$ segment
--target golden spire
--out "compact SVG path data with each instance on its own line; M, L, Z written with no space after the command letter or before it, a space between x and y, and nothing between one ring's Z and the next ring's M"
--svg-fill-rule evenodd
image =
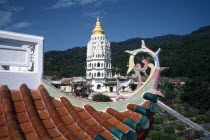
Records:
M100 19L101 18L97 17L96 25L92 32L94 34L104 34L104 31L100 23Z

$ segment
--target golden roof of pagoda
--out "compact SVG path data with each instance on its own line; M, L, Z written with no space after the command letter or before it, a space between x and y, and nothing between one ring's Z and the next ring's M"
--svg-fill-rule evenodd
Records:
M100 22L100 18L98 17L97 17L96 25L92 32L94 34L104 34L104 31L102 27Z

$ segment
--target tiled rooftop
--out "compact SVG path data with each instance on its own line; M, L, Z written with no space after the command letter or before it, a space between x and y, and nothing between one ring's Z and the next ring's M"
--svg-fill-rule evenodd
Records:
M50 96L43 85L40 85L37 90L29 90L26 84L20 86L19 90L11 91L4 85L0 87L0 140L20 140L24 139L33 140L44 139L62 140L66 139L73 140L77 139L88 140L94 139L99 140L126 139L130 140L145 139L149 131L149 127L152 122L152 115L156 107L155 98L152 101L150 94L144 99L150 99L141 105L131 104L126 105L128 110L119 112L111 108L107 108L106 111L99 111L94 109L91 105L87 104L83 108L72 105L67 98L63 97L58 100Z

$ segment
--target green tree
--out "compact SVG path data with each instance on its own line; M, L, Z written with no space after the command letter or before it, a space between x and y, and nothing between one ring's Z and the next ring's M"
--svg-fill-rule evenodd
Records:
M176 91L175 90L175 85L172 83L166 82L168 83L164 83L164 84L159 86L159 87L161 91L165 96L165 97L161 99L164 100L164 101L170 99L170 100L174 99L177 95Z
M102 102L111 102L112 101L110 97L99 93L100 94L97 94L93 95L93 100L92 98L93 101Z
M206 111L209 109L210 105L210 84L206 81L205 81L200 78L196 78L191 81L187 82L186 83L183 88L183 93L181 95L181 99L182 101L187 103L193 107L201 110Z
M47 73L48 76L59 76L59 67L55 59L51 58L49 58L46 62L45 60L45 64L43 65L45 65L44 69L45 73Z

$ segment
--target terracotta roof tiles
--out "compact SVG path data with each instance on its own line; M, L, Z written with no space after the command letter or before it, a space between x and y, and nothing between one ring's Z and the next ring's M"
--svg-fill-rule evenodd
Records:
M149 131L145 131L149 126L149 122L147 117L134 111L136 110L144 112L146 110L152 111L155 104L150 101L147 101L141 105L144 107L142 107L134 104L130 104L127 106L128 110L120 112L117 111L112 108L109 108L105 111L99 111L95 110L92 106L87 104L83 108L72 105L68 99L62 96L60 101L50 96L44 86L40 85L37 90L29 90L27 86L24 84L21 85L19 90L14 90L10 91L6 86L0 86L0 140L6 139L15 140L20 140L24 139L37 140L37 139L44 140L64 140L68 139L73 140L77 139L88 140L97 139L95 140L100 140L125 139L129 138L134 139L144 139ZM151 115L149 115L150 120L151 122Z

